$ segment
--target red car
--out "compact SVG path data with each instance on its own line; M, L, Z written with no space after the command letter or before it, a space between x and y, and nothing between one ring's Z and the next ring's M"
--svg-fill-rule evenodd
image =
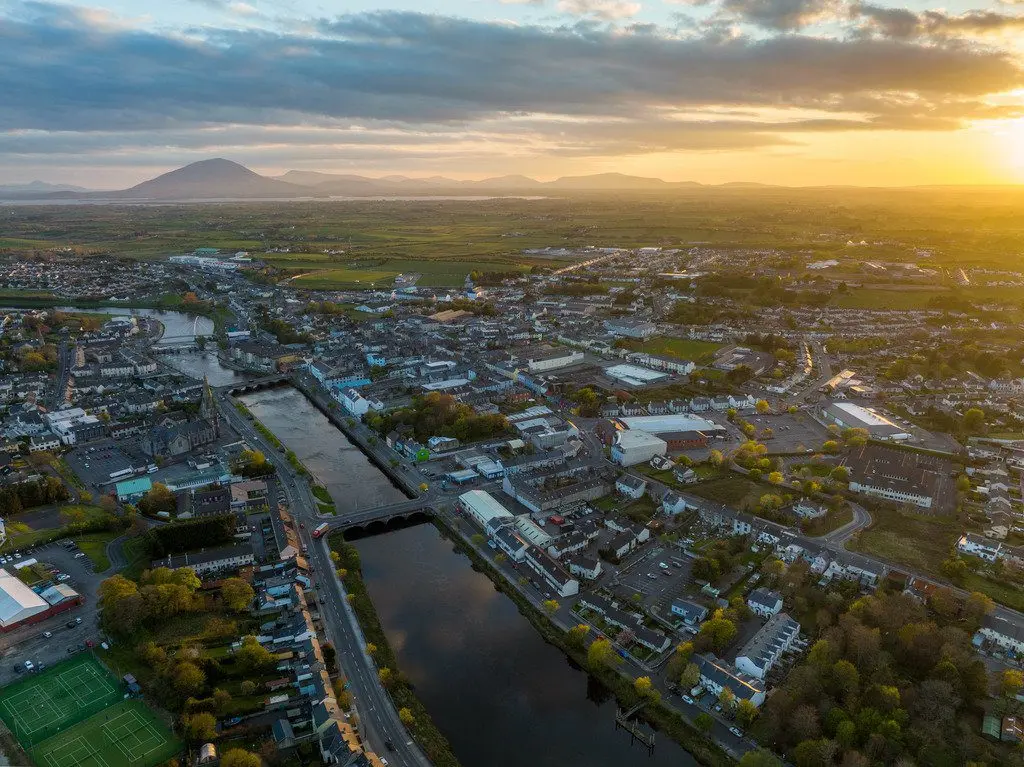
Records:
M85 643L86 647L93 648L94 644L93 640L86 640Z

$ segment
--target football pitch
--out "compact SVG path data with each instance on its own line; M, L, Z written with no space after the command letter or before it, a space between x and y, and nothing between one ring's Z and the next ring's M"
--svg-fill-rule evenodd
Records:
M36 675L0 690L0 717L39 767L149 767L175 756L182 746L141 700L123 700L119 682L91 655L83 654Z

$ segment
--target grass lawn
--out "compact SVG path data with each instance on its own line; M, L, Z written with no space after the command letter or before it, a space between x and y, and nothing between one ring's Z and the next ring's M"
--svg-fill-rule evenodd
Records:
M391 286L398 272L340 268L330 268L315 271L301 276L292 281L292 285L297 288L326 290L382 288Z
M978 574L969 572L961 585L970 592L978 591L987 595L997 602L1017 610L1024 610L1024 592L1018 586L993 580Z
M622 344L630 350L645 352L651 354L689 360L696 362L709 359L723 345L714 343L674 337L656 337L642 342L626 341Z
M132 579L137 579L141 572L149 567L151 560L146 542L142 536L130 538L125 541L122 548L127 564L126 568L120 574Z
M870 527L860 532L849 544L848 548L938 575L940 565L948 556L959 535L959 527L955 518L903 513L895 510L872 511L873 522Z
M690 493L727 505L740 506L742 501L752 496L756 499L769 490L767 487L741 476L733 475L689 486Z
M89 558L97 572L105 572L110 566L110 562L106 552L106 545L120 534L114 531L104 531L73 538L81 551Z

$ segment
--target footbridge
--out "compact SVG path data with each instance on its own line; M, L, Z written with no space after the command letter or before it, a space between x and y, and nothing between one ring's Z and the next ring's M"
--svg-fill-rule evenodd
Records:
M291 382L292 378L290 374L286 373L277 373L263 376L245 381L231 384L225 388L233 395L252 393L264 389L285 384Z

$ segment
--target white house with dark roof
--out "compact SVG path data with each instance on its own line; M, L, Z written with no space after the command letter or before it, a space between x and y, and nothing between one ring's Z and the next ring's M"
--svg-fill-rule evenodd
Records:
M769 618L777 614L782 610L783 602L781 595L776 592L763 588L757 588L748 595L747 604L753 613L764 618Z

